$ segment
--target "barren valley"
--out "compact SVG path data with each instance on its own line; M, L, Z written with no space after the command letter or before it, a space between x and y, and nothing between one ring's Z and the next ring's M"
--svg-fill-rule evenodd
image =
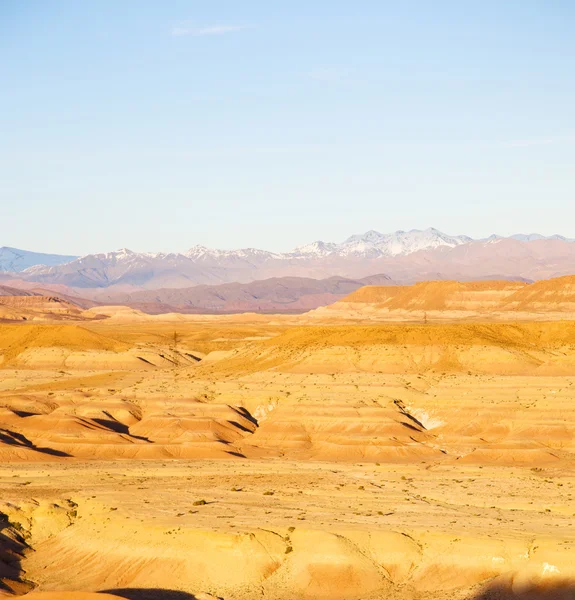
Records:
M0 581L0 596L80 600L112 598L171 600L222 598L226 600L331 598L344 600L407 599L572 598L575 575L575 453L575 325L569 278L532 285L505 282L473 284L436 283L405 288L366 287L329 307L301 315L148 315L127 307L63 308L64 304L12 299L0 333ZM18 322L18 311L32 319Z
M299 2L166 0L0 1L0 220L0 600L575 600L575 78L575 0Z

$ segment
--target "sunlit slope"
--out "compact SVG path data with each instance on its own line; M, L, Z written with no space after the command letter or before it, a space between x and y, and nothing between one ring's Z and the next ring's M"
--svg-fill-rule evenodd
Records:
M103 335L78 325L30 324L0 325L0 368L16 367L37 368L107 369L147 369L155 367L173 366L174 362L195 362L188 357L169 350L164 351L157 347L126 343L108 335Z
M194 458L218 457L279 457L307 460L365 461L397 463L467 461L474 463L531 464L570 463L575 445L575 399L572 388L575 377L575 322L562 322L307 326L290 328L266 326L219 324L190 326L175 337L179 350L168 347L172 326L104 324L90 329L76 326L11 326L3 330L2 349L5 359L0 386L0 458L7 461L26 460ZM207 351L204 359L190 358L195 343Z
M25 595L24 598L31 600L118 600L121 596L100 593L80 592L36 592Z
M210 369L217 373L237 374L271 369L286 372L331 373L361 372L384 373L421 373L429 371L471 372L501 374L575 374L575 323L570 322L508 324L496 323L478 324L380 325L364 326L354 325L298 327L271 339L257 343L231 354L227 359L199 368Z
M496 281L463 282L453 281L429 281L415 284L411 286L398 286L394 288L374 286L359 289L342 300L343 303L372 303L387 307L391 310L443 310L447 309L462 310L488 309L499 305L513 293L524 288L526 284L520 282Z
M505 310L513 311L536 312L548 312L552 311L571 312L575 312L575 276L566 276L564 277L539 281L524 287L508 297L504 305Z
M216 403L204 403L194 399L148 399L144 402L104 396L79 391L56 397L51 393L21 394L15 397L0 398L0 458L4 460L24 460L37 461L63 459L71 457L87 459L128 458L197 458L229 456L236 449L231 445L255 429L254 421L244 409Z
M482 281L470 282L448 281L427 281L408 286L368 286L361 288L334 304L308 313L308 319L395 320L440 320L444 321L473 318L483 320L500 320L519 319L523 320L573 318L575 314L575 275L531 283L503 281Z
M254 408L260 420L257 430L237 444L247 456L254 446L274 455L327 460L364 460L395 462L461 460L475 462L530 465L571 462L575 445L575 399L571 390L575 376L575 324L571 322L534 323L448 324L299 327L236 351L214 363L199 364L197 373L216 378L239 378L244 384L253 380L252 391L272 380L282 395Z
M53 590L98 590L140 600L196 600L272 598L277 600L312 599L348 600L392 598L430 600L523 597L509 594L481 595L478 585L497 583L534 592L534 583L550 593L525 596L539 600L573 597L552 593L562 578L575 577L573 519L573 471L464 465L390 465L277 461L167 461L143 462L116 461L104 463L75 462L62 465L20 465L17 478L12 469L0 464L0 481L3 491L0 507L24 535L32 548L22 557L22 576L33 580L48 600L67 600L68 595ZM70 600L92 600L93 595L76 593ZM193 504L203 498L206 504Z
M91 314L84 315L81 309L76 306L57 297L52 297L35 295L17 296L6 296L0 295L0 322L16 322L27 321L38 322L61 321L80 321L94 318Z

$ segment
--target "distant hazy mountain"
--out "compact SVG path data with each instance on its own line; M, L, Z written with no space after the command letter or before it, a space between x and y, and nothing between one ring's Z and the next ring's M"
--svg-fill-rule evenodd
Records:
M549 236L544 236L540 234L534 233L529 234L517 234L510 236L513 239L526 242L530 241L543 240L557 240L569 242L574 242L575 240L571 238L567 238L563 236L557 234Z
M0 285L0 297L23 296L33 296L38 295L34 292L8 286Z
M520 234L506 238L494 235L482 240L474 240L466 236L450 236L430 227L425 230L398 231L390 234L382 234L373 230L360 235L353 235L341 243L317 241L282 254L250 248L237 250L218 250L196 245L185 253L136 253L126 249L102 254L92 254L61 264L50 266L34 265L24 270L20 276L24 279L48 285L61 284L81 290L82 295L95 296L82 290L108 289L115 292L127 292L165 288L186 288L198 285L215 285L234 282L243 283L276 277L298 277L323 279L335 276L356 279L382 272L399 282L449 278L470 279L493 277L532 279L569 274L575 271L575 243L558 235L546 238L537 234Z
M254 261L261 260L285 260L315 257L338 256L344 257L348 256L367 257L404 255L420 250L442 246L453 247L473 240L466 236L448 236L433 228L423 230L399 231L389 234L382 234L376 231L372 230L362 234L352 236L340 244L320 241L297 247L289 253L275 253L251 248L231 251L213 250L197 245L184 254L191 259L207 261L208 259L221 261L240 260Z
M229 281L228 275L234 272L231 263L235 262L245 267L250 265L250 261L244 261L233 252L228 259L223 252L221 257L199 256L195 259L184 254L174 253L136 253L126 249L112 252L88 255L59 266L45 267L40 265L28 268L23 275L26 279L47 284L61 284L78 288L103 288L120 285L130 288L156 289L162 287L186 287L198 284L215 284ZM219 266L218 262L228 262L230 266Z
M26 279L48 284L61 284L81 288L104 288L112 286L152 289L163 287L179 288L202 284L216 284L230 282L246 282L276 276L293 276L323 278L340 273L336 264L322 265L322 258L333 264L339 258L353 260L406 255L420 250L441 247L452 247L469 242L471 238L463 236L449 236L431 228L426 230L399 231L392 234L381 234L375 231L353 236L340 244L315 242L286 253L277 253L251 248L227 251L195 246L184 253L136 253L126 249L108 253L87 255L63 264L59 263L52 266L36 265L26 269L24 275Z
M472 238L465 236L449 236L433 228L429 228L425 230L412 230L408 232L400 231L390 234L381 234L372 230L362 235L353 235L338 247L338 253L342 255L371 256L390 256L407 255L418 251L441 247L455 247L472 241Z
M176 312L192 313L209 312L301 312L332 303L366 285L394 285L386 275L375 275L357 280L340 277L332 277L321 280L297 277L283 277L245 283L230 283L218 285L200 285L192 287L175 289L171 288L136 292L129 294L116 294L105 289L95 296L99 302L107 304L124 304L151 313Z
M9 272L20 272L37 265L53 266L67 263L77 258L76 256L48 254L27 251L9 247L0 247L0 271Z

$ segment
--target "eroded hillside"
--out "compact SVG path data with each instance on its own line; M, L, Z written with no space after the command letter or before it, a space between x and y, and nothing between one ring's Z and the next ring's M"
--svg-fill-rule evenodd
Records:
M112 597L247 600L264 597L280 599L403 600L485 599L524 586L570 593L575 535L572 530L575 423L575 324L571 322L373 324L306 325L307 320L254 317L214 318L162 322L157 318L132 322L125 316L77 324L5 325L1 328L0 411L0 509L9 524L0 540L4 593L107 591Z

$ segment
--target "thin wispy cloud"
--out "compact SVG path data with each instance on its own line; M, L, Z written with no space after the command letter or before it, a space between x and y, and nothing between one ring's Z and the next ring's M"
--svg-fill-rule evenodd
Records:
M216 25L206 26L200 27L184 24L182 25L174 26L171 31L171 36L204 36L221 35L236 32L252 28L248 25L218 24Z

